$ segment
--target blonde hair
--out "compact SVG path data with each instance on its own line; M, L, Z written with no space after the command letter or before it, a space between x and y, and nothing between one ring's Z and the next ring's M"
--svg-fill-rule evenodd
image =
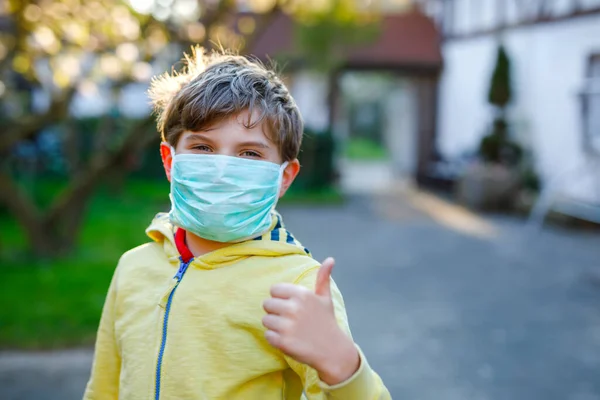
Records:
M222 51L215 51L208 53L201 47L193 47L191 54L184 55L184 69L180 72L165 73L154 78L150 84L149 94L156 112L158 129L163 140L175 147L183 131L199 131L222 120L248 110L250 115L244 126L250 128L264 122L268 138L278 146L282 160L287 161L297 158L299 152L303 133L303 121L297 106L288 90L276 73L259 62L239 55Z

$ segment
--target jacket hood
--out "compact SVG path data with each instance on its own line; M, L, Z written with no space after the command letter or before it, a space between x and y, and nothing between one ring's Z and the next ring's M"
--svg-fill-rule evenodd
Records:
M287 255L300 255L311 256L310 252L285 228L281 215L276 212L272 212L272 223L270 229L263 235L241 243L235 243L221 249L216 250L195 258L191 264L201 268L212 269L225 266L251 256L276 257ZM178 262L180 256L175 243L175 233L178 228L171 223L167 213L158 213L146 230L146 234L155 242L162 245L166 254L172 262Z

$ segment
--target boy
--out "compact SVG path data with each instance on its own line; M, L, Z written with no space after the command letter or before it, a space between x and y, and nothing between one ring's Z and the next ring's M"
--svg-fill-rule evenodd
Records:
M328 258L321 267L285 228L274 207L299 172L298 156L303 130L301 116L285 85L268 69L243 57L216 53L208 55L198 48L187 60L187 68L182 74L165 75L153 80L150 92L158 115L158 127L162 136L161 153L167 177L171 183L171 212L157 216L146 232L153 241L124 253L111 281L98 332L94 364L83 399L301 399L336 399L353 400L390 399L390 395L350 337L343 300L330 276L334 261Z

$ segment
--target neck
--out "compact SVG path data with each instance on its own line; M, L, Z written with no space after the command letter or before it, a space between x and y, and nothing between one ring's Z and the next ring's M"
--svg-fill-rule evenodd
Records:
M202 238L186 230L186 244L189 249L194 256L194 257L198 257L208 253L219 249L224 248L230 245L230 243L226 243L218 242L213 241Z

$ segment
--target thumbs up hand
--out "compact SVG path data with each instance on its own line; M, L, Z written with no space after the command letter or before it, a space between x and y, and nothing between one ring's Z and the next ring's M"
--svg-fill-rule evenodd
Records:
M351 338L338 326L334 312L334 305L331 297L330 278L334 263L333 258L328 258L322 264L318 272L314 292L302 286L284 283L271 286L271 298L264 301L263 306L267 313L262 321L267 330L265 335L269 343L297 361L310 366L318 372L321 380L330 385L340 383L351 377L358 370L360 363L360 358L357 350Z

